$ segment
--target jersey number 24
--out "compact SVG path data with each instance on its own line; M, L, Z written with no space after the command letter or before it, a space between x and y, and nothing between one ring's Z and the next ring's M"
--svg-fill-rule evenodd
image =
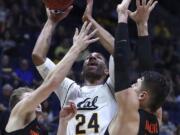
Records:
M86 117L82 114L77 114L76 116L76 120L78 120L79 121L77 125L76 126L76 134L86 134L86 130L85 129L81 129L81 125L82 127L87 121L86 122ZM99 128L98 119L98 114L97 113L93 113L93 114L90 119L88 123L87 129L94 129L94 133L98 133L99 131L98 132Z

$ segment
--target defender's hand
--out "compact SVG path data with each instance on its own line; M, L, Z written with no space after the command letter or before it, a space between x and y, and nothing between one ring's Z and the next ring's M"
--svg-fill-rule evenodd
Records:
M127 23L128 15L128 8L130 4L131 0L123 0L120 5L119 3L117 6L118 20L118 22L123 22Z
M69 104L63 108L62 109L60 112L60 120L63 122L67 122L74 117L77 111L75 104L73 102L69 102Z
M73 38L73 45L75 48L80 50L81 51L82 51L87 48L89 44L93 43L99 40L99 38L94 38L92 37L96 34L97 30L96 28L94 31L93 31L89 33L90 30L92 26L92 23L89 23L89 24L86 22L85 22L82 27L80 31L76 28L75 34Z
M142 0L142 4L140 4L140 0L136 0L136 2L137 10L133 12L129 11L129 16L132 20L136 22L137 25L141 24L145 24L147 23L151 12L157 4L158 2L153 0L149 0L146 4L146 0Z

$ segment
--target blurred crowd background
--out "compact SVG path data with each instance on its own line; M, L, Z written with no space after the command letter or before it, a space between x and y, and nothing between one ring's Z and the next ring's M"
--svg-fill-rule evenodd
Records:
M37 38L46 20L46 15L44 6L41 0L0 0L0 77L0 135L3 134L4 130L9 114L8 104L10 95L14 89L20 86L28 86L32 88L35 88L41 84L42 80L32 63L31 54ZM156 70L162 73L169 78L171 87L171 92L163 108L163 121L160 135L180 135L180 26L180 1L176 0L159 0L159 3L151 15L149 23L149 29L152 45L153 58ZM50 50L48 55L56 64L65 55L72 43L72 38L76 27L80 27L82 24L81 17L83 14L85 7L85 0L75 0L74 8L70 15L63 21L57 27L52 40ZM96 20L113 35L116 27L117 22L116 5L121 1L111 0L94 0L94 11L93 15ZM37 117L41 125L44 130L44 134L55 135L57 130L59 110L60 110L59 102L56 95L52 94L51 97L42 104L44 112ZM133 83L139 75L139 64L136 56L137 36L136 25L131 21L129 21L129 32L130 32L132 52L131 57L131 79ZM103 49L98 42L83 53L74 65L69 75L73 79L77 80L77 82L82 83L80 73L81 75L81 67L83 58L91 51L97 51L103 53L108 58L109 54ZM132 11L136 8L134 3L130 7Z

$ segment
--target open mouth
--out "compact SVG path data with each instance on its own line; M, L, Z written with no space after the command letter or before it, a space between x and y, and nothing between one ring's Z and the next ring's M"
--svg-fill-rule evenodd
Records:
M90 62L86 65L89 67L97 67L98 64L95 62Z

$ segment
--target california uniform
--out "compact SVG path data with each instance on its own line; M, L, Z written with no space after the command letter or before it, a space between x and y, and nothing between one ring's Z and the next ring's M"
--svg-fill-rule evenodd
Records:
M65 78L63 82L61 83L59 87L55 92L59 99L61 103L61 107L62 107L68 103L68 101L73 101L76 105L77 109L77 113L75 117L73 119L69 121L67 129L67 135L104 135L105 132L109 124L115 115L116 113L117 107L112 91L114 87L113 81L113 71L110 71L110 76L105 83L101 85L91 86L84 86L82 87L72 80L68 78ZM55 65L51 60L47 58L44 64L41 65L37 67L38 71L44 79L48 74L55 66Z

